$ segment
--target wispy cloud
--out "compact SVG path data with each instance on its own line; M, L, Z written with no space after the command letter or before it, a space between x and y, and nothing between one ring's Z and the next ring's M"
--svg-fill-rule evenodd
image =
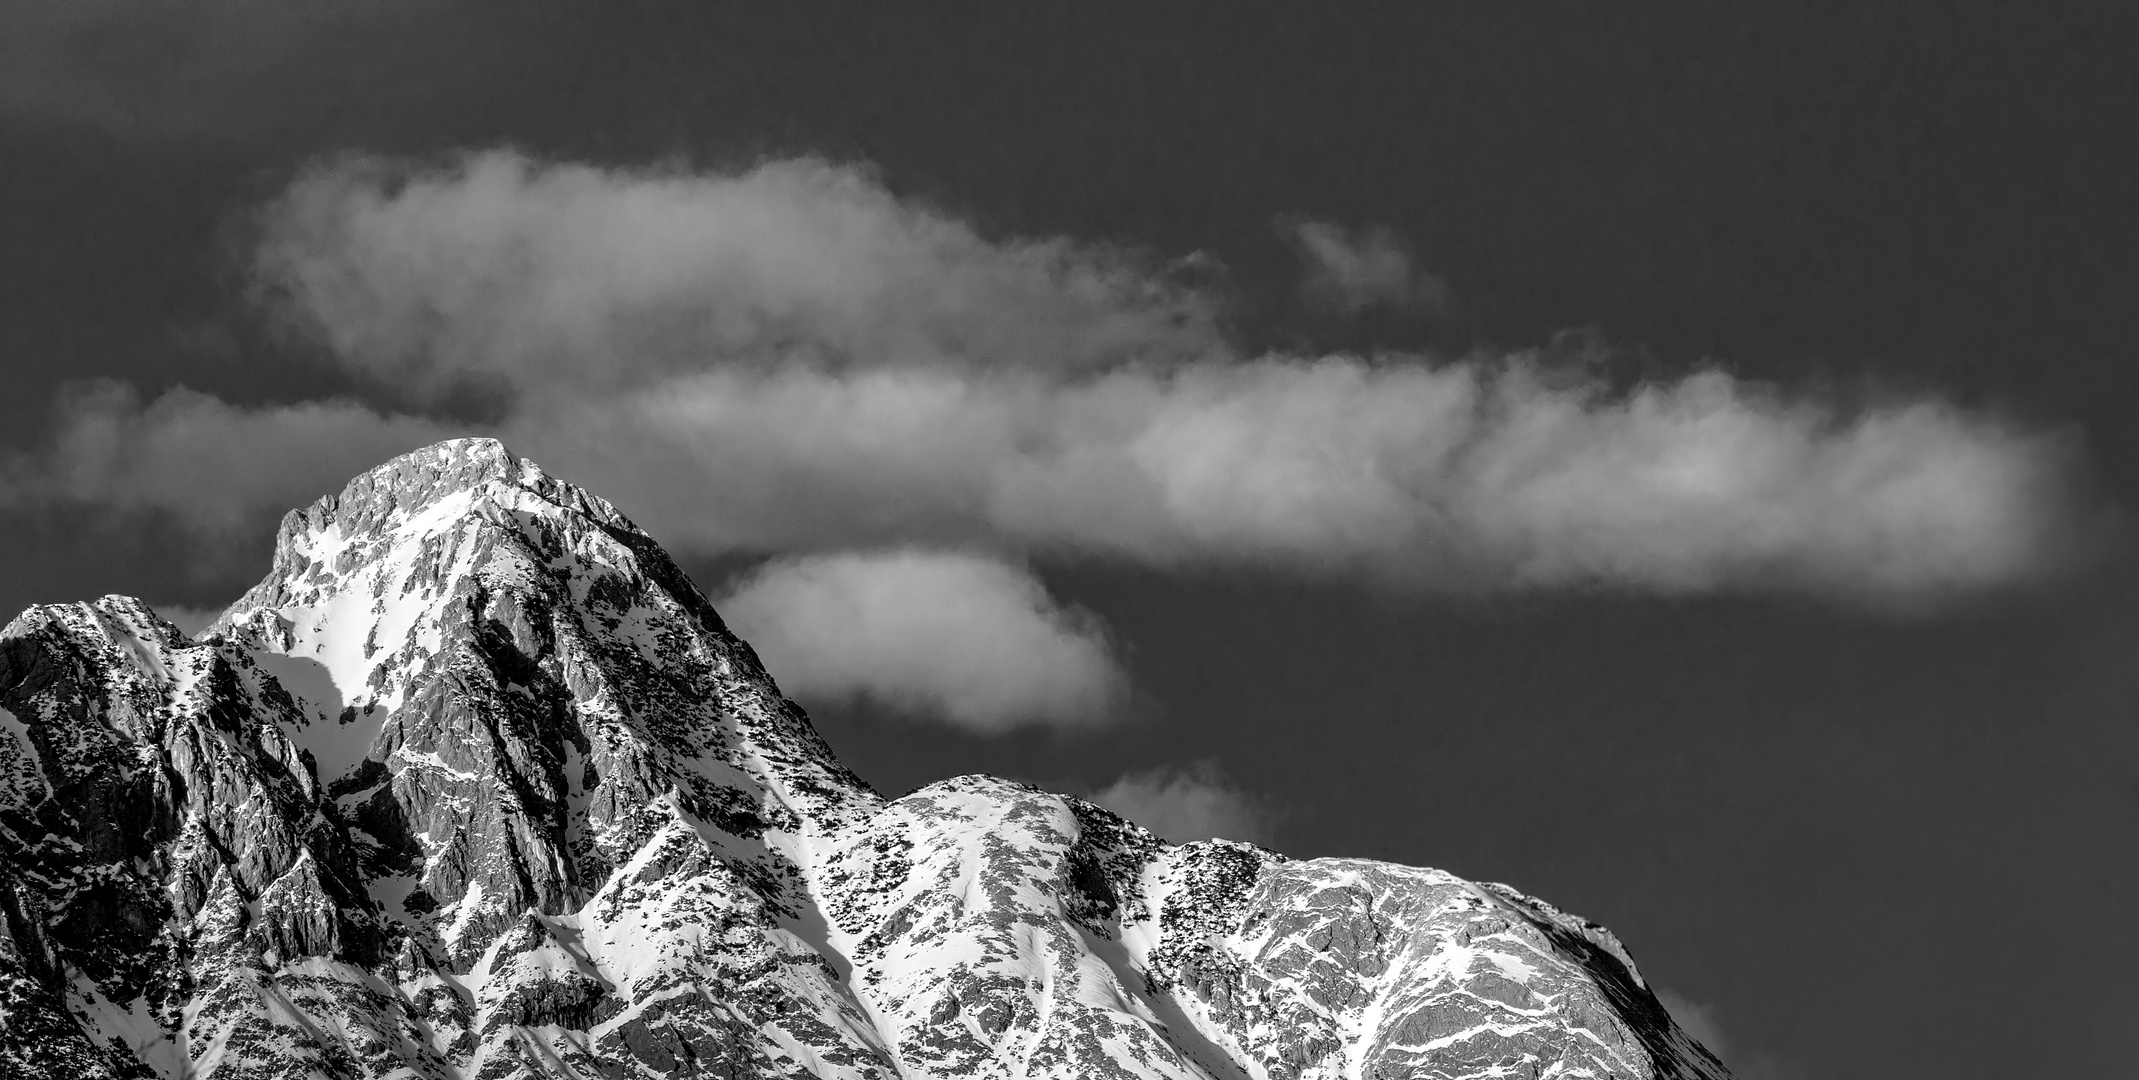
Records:
M1657 988L1655 993L1681 1029L1693 1037L1730 1068L1734 1075L1749 1080L1807 1080L1807 1074L1792 1064L1770 1053L1742 1049L1718 1021L1715 1006L1694 1001L1666 988Z
M66 499L126 511L148 511L173 515L211 539L224 539L240 529L253 529L336 489L352 476L396 454L450 435L451 426L419 417L382 413L350 400L326 400L263 408L245 408L181 387L145 403L130 385L101 380L70 385L57 401L56 439L45 455L0 460L0 504Z
M215 527L250 505L299 502L339 479L316 475L347 445L350 465L433 437L441 402L477 394L499 403L495 434L628 507L666 541L693 551L816 552L915 545L1095 555L1161 565L1246 564L1458 589L1606 586L1668 592L1781 588L1904 601L2030 579L2062 554L2067 440L1925 398L1847 409L1712 370L1616 389L1529 352L1471 357L1242 355L1218 331L1215 300L1138 252L1056 238L993 239L958 217L893 196L866 171L812 160L779 161L734 174L548 165L493 152L436 169L350 158L316 168L269 211L259 266L262 294L398 413L338 402L244 410L183 393L143 405L107 391L88 396L49 455L14 463L16 497L157 504ZM249 458L196 507L164 490L178 472L219 469L206 419L245 429ZM1370 238L1309 229L1364 282L1393 280Z
M1308 267L1303 287L1310 300L1344 314L1355 314L1372 307L1420 310L1436 314L1445 312L1451 295L1446 282L1416 266L1413 253L1400 237L1385 229L1350 230L1328 222L1302 221L1290 225L1289 232Z
M1165 839L1179 843L1212 838L1268 843L1270 815L1260 801L1229 783L1212 763L1200 762L1182 769L1162 768L1125 776L1089 795L1090 800L1141 825Z
M779 559L737 581L716 604L736 632L751 643L784 691L803 700L832 701L865 698L912 716L990 733L1024 725L1087 726L1108 720L1127 683L1101 625L1088 613L1058 604L1029 569L991 557L935 552L904 551Z

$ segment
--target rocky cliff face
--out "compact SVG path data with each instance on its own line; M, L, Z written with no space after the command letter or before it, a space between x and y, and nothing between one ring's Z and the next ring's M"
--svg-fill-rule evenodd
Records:
M28 610L0 634L0 1076L249 1078L1056 1077L1190 1078L1727 1077L1719 1063L1674 1025L1609 932L1509 890L1431 871L1356 860L1296 860L1224 840L1173 846L1089 803L986 777L955 778L887 802L842 766L671 559L611 506L485 440L458 440L394 460L283 522L271 573L196 641L127 597Z

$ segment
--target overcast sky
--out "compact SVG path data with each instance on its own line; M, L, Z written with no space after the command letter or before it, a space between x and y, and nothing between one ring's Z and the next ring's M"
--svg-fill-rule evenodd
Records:
M711 11L685 4L453 4L360 0L322 10L257 0L77 1L0 8L0 609L123 591L201 621L264 573L274 519L390 455L448 436L485 433L616 502L675 553L852 766L888 793L979 770L1088 793L1174 837L1245 836L1295 855L1366 854L1508 883L1612 927L1680 1014L1750 1080L2111 1075L2128 1065L2139 935L2139 589L2125 523L2139 499L2139 13L2123 5L1766 5L1756 18L1703 5L1159 11L1137 7Z

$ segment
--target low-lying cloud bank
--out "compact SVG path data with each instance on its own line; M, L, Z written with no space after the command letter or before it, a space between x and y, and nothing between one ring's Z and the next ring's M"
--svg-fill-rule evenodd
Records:
M1711 370L1619 389L1529 352L1469 357L1244 354L1220 333L1217 298L1144 253L1061 238L990 238L953 214L892 195L867 170L798 158L728 174L547 164L496 151L429 168L353 156L315 166L263 213L256 291L272 317L313 342L349 377L352 397L249 408L181 388L146 401L128 386L94 382L69 391L50 447L0 462L0 505L61 501L170 515L209 540L252 532L394 452L479 429L613 499L679 551L829 557L776 565L752 586L870 593L864 571L887 574L886 591L911 585L921 564L835 558L836 552L926 549L1099 557L1167 567L1237 565L1446 590L1606 587L1666 593L1791 590L1904 605L2024 581L2053 569L2068 549L2068 440L1926 398L1848 409ZM1310 223L1299 232L1309 283L1344 308L1423 301L1434 287L1393 237ZM869 687L821 672L793 677L945 709L978 727L1010 714L949 674L887 684L896 667L874 666ZM1023 640L1090 662L1069 632ZM483 425L455 418L452 403L487 402ZM1023 602L1047 626L1045 593L1025 593ZM1082 706L1041 706L1035 715L1072 716Z
M902 551L779 559L764 565L735 584L716 604L735 632L751 643L784 691L802 700L838 702L862 697L899 712L989 733L1027 724L1074 726L1103 722L1127 686L1102 627L1090 613L1058 605L1028 569L986 556Z

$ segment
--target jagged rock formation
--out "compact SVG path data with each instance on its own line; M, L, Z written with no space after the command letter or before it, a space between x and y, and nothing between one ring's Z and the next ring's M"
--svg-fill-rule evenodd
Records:
M1503 887L1359 859L1298 861L1224 840L1173 846L1091 804L987 777L961 777L887 802L845 769L661 548L609 505L485 440L455 440L394 460L283 522L271 573L196 641L129 598L30 609L0 639L0 1077L516 1078L1024 1076L1174 1078L1727 1077L1723 1067L1674 1025L1608 932Z

